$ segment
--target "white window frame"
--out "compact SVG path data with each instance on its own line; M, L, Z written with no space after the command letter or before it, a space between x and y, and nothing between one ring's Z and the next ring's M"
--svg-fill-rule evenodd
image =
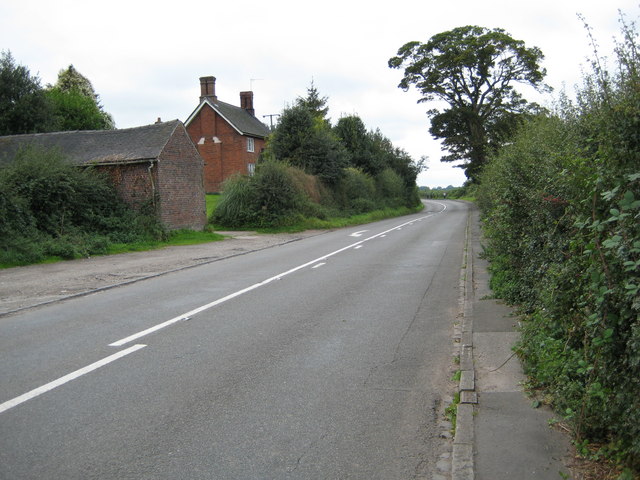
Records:
M255 145L254 138L250 137L247 137L247 152L251 152L251 153L255 152Z
M256 167L255 163L248 163L247 166L248 174L249 176L253 176L255 173L255 167Z

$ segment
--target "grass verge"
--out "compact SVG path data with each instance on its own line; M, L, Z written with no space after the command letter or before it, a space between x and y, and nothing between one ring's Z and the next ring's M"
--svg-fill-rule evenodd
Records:
M111 244L107 249L107 254L114 254L157 249L172 246L182 246L199 244L223 240L225 236L209 231L177 230L169 233L169 239L161 241L148 241L135 243L119 244Z
M316 230L340 228L359 225L410 214L416 213L424 209L423 205L413 208L402 207L398 208L388 208L348 217L337 217L325 219L313 218L307 218L288 226L265 228L247 228L247 230L256 231L259 233L294 233L309 230ZM213 224L211 225L214 230L225 230L226 226ZM241 228L234 228L234 230L245 230Z

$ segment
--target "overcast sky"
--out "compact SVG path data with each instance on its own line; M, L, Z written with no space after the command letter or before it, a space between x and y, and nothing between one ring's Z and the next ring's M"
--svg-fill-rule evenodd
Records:
M184 0L180 1L118 0L103 1L83 0L0 0L0 50L10 50L17 61L39 76L43 85L56 82L58 71L71 65L91 80L106 110L114 116L118 129L151 124L158 118L186 120L199 101L199 76L215 75L218 99L239 106L239 91L253 89L257 117L278 113L298 97L304 96L312 80L322 96L328 97L329 115L334 122L345 114L359 114L369 130L378 128L398 147L404 148L414 159L429 156L428 170L420 175L417 183L431 187L463 184L465 178L462 170L440 162L440 143L429 136L426 104L418 104L416 91L404 92L397 88L403 72L387 67L387 62L404 43L415 40L425 42L434 34L467 24L504 29L515 38L543 49L548 83L558 91L564 87L572 94L592 51L586 31L577 14L582 14L593 30L602 54L611 57L613 37L619 34L619 9L632 21L638 20L640 0L541 0L522 2L516 0L374 1L325 0L321 2L236 0ZM528 90L522 90L528 98L544 103L552 100L551 94L541 97Z

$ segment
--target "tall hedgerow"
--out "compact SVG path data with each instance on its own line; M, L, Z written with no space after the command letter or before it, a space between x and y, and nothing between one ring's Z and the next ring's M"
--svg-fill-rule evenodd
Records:
M487 239L487 254L491 261L492 285L498 295L520 306L525 315L518 351L534 386L546 390L551 396L554 406L572 424L578 445L583 452L589 451L587 445L601 445L600 450L628 467L627 475L640 472L640 78L636 28L623 22L623 39L617 46L617 69L611 73L596 58L592 74L587 77L575 103L564 101L553 116L535 119L523 128L510 145L495 157L484 172L479 194Z
M161 236L164 232L152 214L146 215L131 209L121 200L108 180L91 169L83 169L72 165L57 151L32 147L21 150L13 161L0 168L0 264L9 265L38 262L49 256L71 258L104 253L109 243L122 243L138 241L145 238Z

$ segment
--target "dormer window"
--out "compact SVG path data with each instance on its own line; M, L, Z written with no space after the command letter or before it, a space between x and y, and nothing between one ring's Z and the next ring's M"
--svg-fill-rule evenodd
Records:
M247 138L247 152L255 152L254 138L248 137Z

